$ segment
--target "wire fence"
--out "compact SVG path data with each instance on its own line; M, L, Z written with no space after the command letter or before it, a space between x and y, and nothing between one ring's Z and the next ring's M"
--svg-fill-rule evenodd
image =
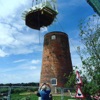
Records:
M6 86L4 87L0 86L0 100L42 100L40 99L39 98L36 94L38 89L38 87L28 86L13 86L9 87L11 86ZM67 100L72 98L68 95L67 89L68 90L74 91L73 90L73 89L66 88L56 87L56 94L55 91L52 92L53 98L52 100Z

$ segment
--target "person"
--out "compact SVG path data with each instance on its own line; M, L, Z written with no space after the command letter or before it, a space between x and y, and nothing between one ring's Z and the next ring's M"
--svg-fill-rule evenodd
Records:
M44 83L40 86L39 91L39 92L41 96L41 100L49 100L49 95L51 91L51 88L49 84L48 83Z

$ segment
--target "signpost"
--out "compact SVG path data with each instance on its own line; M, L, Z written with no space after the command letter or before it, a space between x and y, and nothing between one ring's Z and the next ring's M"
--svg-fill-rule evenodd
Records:
M81 88L83 84L82 79L80 76L79 72L77 70L76 73L76 82L77 88L75 98L81 99L80 100L84 98L84 96L82 92Z
M82 92L81 87L78 87L76 93L75 98L80 98L78 99L83 98L84 98L84 96Z
M79 85L83 85L82 80L82 78L81 78L79 73L80 72L76 71L76 84Z

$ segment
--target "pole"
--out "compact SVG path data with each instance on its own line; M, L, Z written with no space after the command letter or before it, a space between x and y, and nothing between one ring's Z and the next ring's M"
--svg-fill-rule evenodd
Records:
M64 100L64 93L63 95L64 92L62 87L61 90L61 100Z
M11 95L11 87L9 87L8 96L7 100L12 100L10 99Z

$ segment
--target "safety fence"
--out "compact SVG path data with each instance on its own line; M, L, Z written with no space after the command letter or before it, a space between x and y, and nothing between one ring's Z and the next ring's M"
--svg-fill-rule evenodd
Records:
M0 86L0 100L42 100L40 99L39 98L36 94L38 89L38 87L30 86ZM53 93L52 91L52 96L53 100L66 100L71 99L70 95L68 94L68 90L73 91L75 91L73 89L69 88L67 88L55 87Z

